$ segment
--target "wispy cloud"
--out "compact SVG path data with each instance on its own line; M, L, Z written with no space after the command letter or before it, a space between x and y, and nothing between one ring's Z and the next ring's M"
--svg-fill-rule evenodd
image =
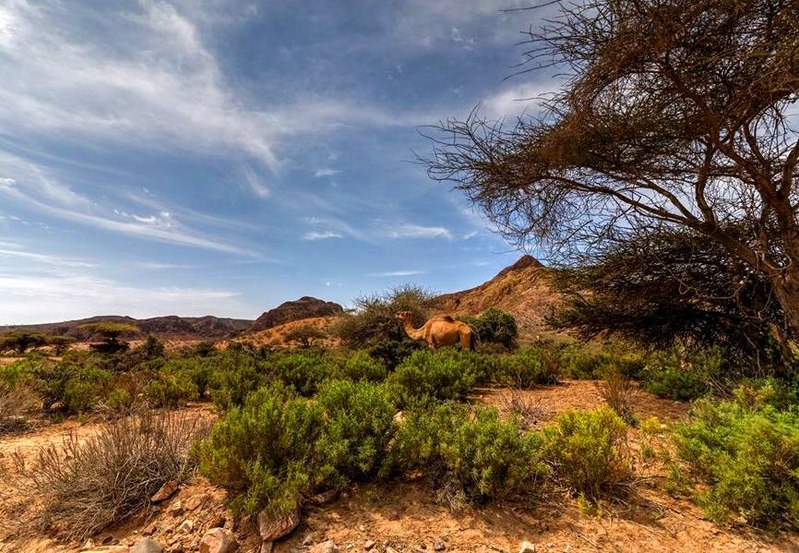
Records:
M390 229L387 233L387 237L398 239L418 239L441 238L452 239L452 235L450 231L443 227L433 227L410 224L402 224Z
M73 191L34 165L14 157L0 153L0 171L15 171L14 178L5 177L0 183L0 195L23 206L57 218L95 228L145 239L242 255L258 255L254 252L241 247L216 240L186 226L172 216L170 210L162 208L151 214L131 214L121 209L105 207Z
M0 242L0 257L18 258L55 267L72 268L89 268L96 267L96 264L78 260L57 256L31 252L22 250L18 245L5 245Z
M244 166L242 170L244 181L250 191L260 198L265 199L269 198L271 194L270 189L268 188L259 174L249 166Z
M417 275L426 274L426 271L418 270L399 270L395 271L391 271L372 273L367 273L366 276L371 277L395 277L410 276Z
M329 168L322 168L315 171L314 176L318 178L323 177L327 177L336 175L342 172L340 170Z
M328 239L343 238L342 234L332 231L312 231L306 232L303 236L303 240L311 241Z

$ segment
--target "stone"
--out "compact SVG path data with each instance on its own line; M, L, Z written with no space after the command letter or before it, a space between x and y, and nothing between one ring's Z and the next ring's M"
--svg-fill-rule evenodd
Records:
M210 525L210 528L215 528L217 527L222 528L226 527L227 520L225 516L223 515L219 515L213 519ZM231 530L233 529L229 528L227 529Z
M444 541L440 539L436 539L434 543L433 549L436 551L444 551L446 548Z
M385 548L385 553L398 553L397 550L390 546L389 546Z
M144 538L139 541L130 549L130 553L164 553L164 549L162 545L154 539L150 538Z
M155 523L152 523L145 527L141 530L141 534L145 536L151 536L157 531L158 527Z
M209 530L205 533L200 542L199 549L200 553L232 553L238 550L238 544L234 535L231 531L217 527Z
M176 531L179 533L191 533L194 528L194 524L192 520L186 519L177 527Z
M259 553L272 553L274 542L270 541L263 541L260 547Z
M88 549L82 548L80 550L81 553L130 553L131 549L126 546L116 545L112 545L108 546L101 546L95 549L95 548Z
M169 480L161 486L161 487L150 499L151 502L156 503L161 502L167 499L173 495L179 489L179 484L177 480Z
M375 541L371 540L367 540L364 544L364 550L368 551L372 549L376 544Z
M281 538L292 532L300 524L300 512L298 508L281 517L274 517L270 515L265 511L261 511L258 516L258 521L259 533L263 541L273 541Z
M534 553L536 552L536 548L535 544L533 544L527 541L522 541L520 548L519 553Z
M316 544L309 549L309 553L338 553L339 549L333 540L328 540L321 543Z
M181 500L176 500L169 505L167 509L168 514L177 515L183 512L183 504Z
M306 535L301 544L303 547L307 547L311 546L314 542L313 535L311 534L307 534L309 535Z
M205 503L209 499L208 495L204 494L200 494L190 497L186 502L184 507L188 510L195 510Z
M315 505L319 506L323 506L328 504L332 502L337 499L340 494L339 490L329 490L315 495L310 498L310 502Z
M181 542L177 542L170 547L169 552L170 553L184 553L185 549L183 544Z

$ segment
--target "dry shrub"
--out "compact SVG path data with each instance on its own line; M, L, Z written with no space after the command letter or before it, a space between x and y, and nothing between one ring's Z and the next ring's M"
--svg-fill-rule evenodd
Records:
M28 422L26 417L41 406L41 402L30 388L20 383L9 385L0 384L0 434L22 430L28 427Z
M601 396L606 402L627 424L634 425L637 423L632 406L632 396L633 388L630 380L615 365L609 367L604 370L604 380L597 385Z
M50 530L61 539L81 541L111 525L150 507L150 498L166 481L184 479L189 475L191 467L189 451L194 441L208 432L209 423L184 414L147 412L139 416L115 420L103 425L97 433L88 438L80 438L73 432L60 444L52 444L40 450L33 462L28 462L17 452L14 457L17 469L21 476L19 484L28 495L41 498L45 506L38 516L40 528Z
M551 417L551 412L543 407L539 399L532 396L517 388L510 389L501 391L499 395L499 405L502 412L514 414L518 416L524 430L529 430L535 427L539 423L548 419Z

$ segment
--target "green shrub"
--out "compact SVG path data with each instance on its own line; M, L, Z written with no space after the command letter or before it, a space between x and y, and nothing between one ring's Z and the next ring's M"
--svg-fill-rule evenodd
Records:
M406 407L419 403L464 399L476 382L479 371L479 356L473 352L465 352L447 348L434 353L426 350L415 352L398 367L388 380L396 391L401 406Z
M539 479L547 470L540 460L540 436L536 434L523 434L517 420L502 421L495 409L479 409L473 414L467 406L449 403L422 409L413 409L406 414L406 420L398 427L383 473L423 474L432 480L436 488L445 490L454 488L466 498L478 503L523 492L535 491Z
M604 406L597 409L588 411L572 411L564 413L557 418L554 424L544 427L544 457L556 475L574 491L590 499L596 499L604 493L615 491L631 478L632 470L626 443L626 424L611 408Z
M374 382L378 382L382 381L386 378L388 373L385 364L380 360L374 358L365 351L361 350L355 352L340 363L337 374L355 381L364 380Z
M557 384L558 378L559 364L551 359L546 357L538 349L526 348L514 354L497 356L495 361L494 378L499 382L506 385L522 388L528 388L539 385Z
M197 391L196 387L189 377L184 373L160 373L157 378L147 383L144 388L144 394L150 406L158 408L163 407L177 407L183 405L188 401L196 399L197 395Z
M333 468L320 461L317 443L323 432L324 409L322 405L297 396L295 392L279 383L273 383L251 394L242 407L234 407L215 425L210 437L198 446L200 470L212 483L226 488L230 494L230 503L234 511L255 514L264 509L277 517L298 508L301 496L311 493L314 488L325 482Z
M277 355L269 360L269 372L271 376L279 378L283 383L292 387L302 395L308 397L314 394L321 383L332 376L334 372L334 368L322 354L318 352L308 351L310 352L299 352Z
M712 402L708 400L699 400L692 411L693 421L677 425L674 434L679 456L710 488L697 494L697 498L711 519L721 521L738 518L749 524L760 525L783 520L799 528L799 414L795 411L780 411L770 404L747 405L737 401Z
M391 372L415 352L425 349L420 343L406 338L399 340L382 340L369 347L367 351L371 357L385 364L386 368Z
M198 369L198 374L191 377L197 386L197 380L204 377L203 370L208 372L206 385L210 392L211 399L219 408L226 409L235 406L242 406L248 394L259 388L265 382L264 369L260 360L243 350L228 350L209 356L202 361L202 369Z
M488 308L479 317L461 317L460 320L467 323L473 330L479 343L490 344L501 344L505 349L509 350L515 347L518 334L518 329L515 318L510 314L496 308Z
M130 413L134 403L134 398L127 389L120 388L115 388L105 397L104 404L108 410L115 413L126 414Z
M395 408L391 399L391 394L386 386L363 381L355 382L348 380L334 380L326 383L320 388L317 400L325 409L325 428L317 449L326 461L335 467L339 486L345 485L351 480L357 480L374 474L381 464L388 444L393 434Z
M642 373L644 389L660 397L683 401L695 399L707 393L709 388L708 384L710 376L720 372L721 356L719 352L711 350L690 354L677 347L657 352L650 357Z

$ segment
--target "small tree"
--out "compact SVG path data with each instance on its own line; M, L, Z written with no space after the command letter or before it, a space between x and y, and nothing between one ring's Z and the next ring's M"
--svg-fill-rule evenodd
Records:
M47 343L52 346L53 354L57 356L63 355L76 340L76 339L70 336L57 335L55 336L49 336L47 339Z
M116 353L121 351L125 351L130 347L128 342L119 340L120 336L127 334L134 334L139 332L139 328L132 324L113 322L99 322L95 323L89 323L81 325L80 328L88 330L94 335L102 339L102 342L91 346L93 350L103 353Z
M7 334L0 339L0 351L7 350L11 350L21 355L31 348L39 347L47 343L46 337L43 334L20 331Z
M315 326L308 325L296 328L286 333L284 337L284 341L290 343L294 343L303 348L308 348L312 346L314 342L321 340L327 337L326 333Z

